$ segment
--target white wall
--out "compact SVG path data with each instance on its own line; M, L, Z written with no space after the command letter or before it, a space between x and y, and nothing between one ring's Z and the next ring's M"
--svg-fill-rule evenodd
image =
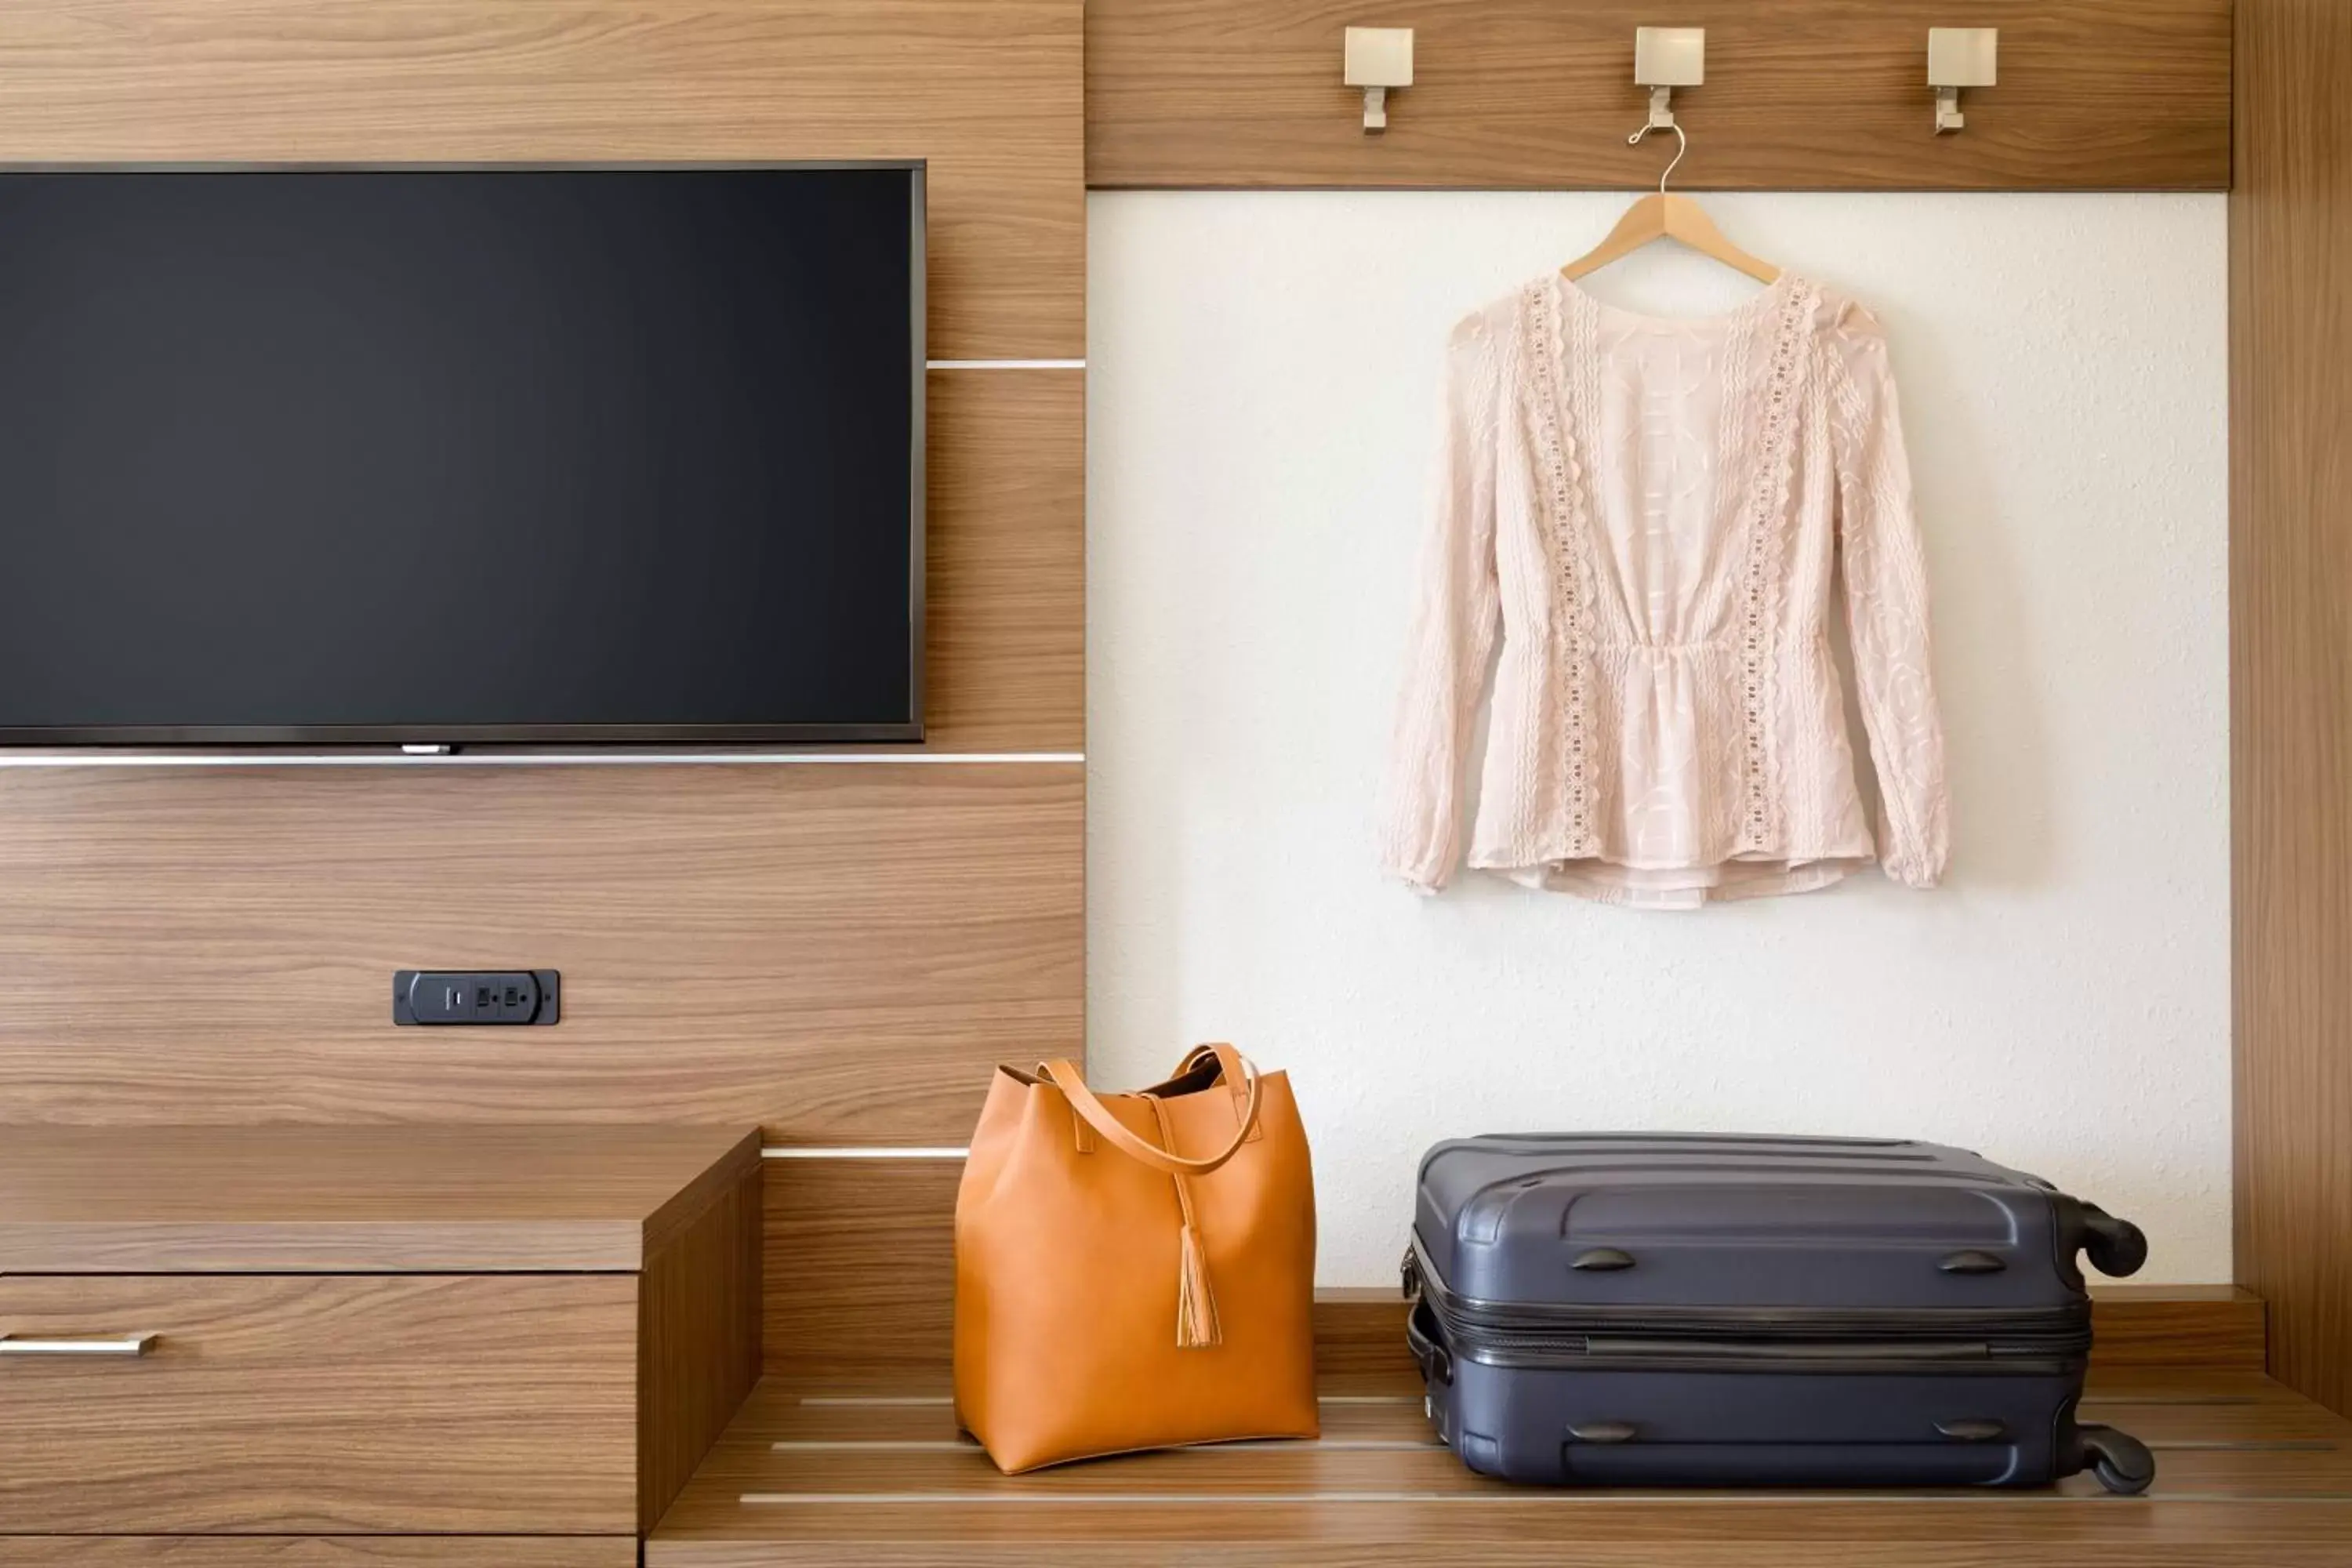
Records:
M2140 1220L2153 1238L2150 1281L2229 1279L2224 197L2121 195L1720 195L1706 204L1736 241L1870 302L1890 331L1931 559L1937 668L1953 772L1956 868L1944 890L1916 894L1870 876L1823 892L1678 914L1627 911L1475 878L1430 900L1381 879L1370 837L1423 506L1441 342L1458 316L1593 243L1622 208L1616 195L1102 194L1089 205L1089 993L1094 1071L1119 1088L1151 1080L1189 1041L1227 1037L1293 1075L1316 1146L1326 1284L1392 1280L1420 1150L1454 1133L1547 1128L1755 1129L1920 1136L1978 1147ZM1603 298L1660 314L1718 310L1753 284L1661 246L1592 279Z

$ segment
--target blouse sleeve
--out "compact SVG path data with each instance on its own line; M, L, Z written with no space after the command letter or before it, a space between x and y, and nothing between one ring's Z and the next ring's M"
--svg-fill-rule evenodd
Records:
M1496 477L1501 371L1495 336L1480 316L1457 326L1449 341L1433 507L1421 553L1402 695L1396 716L1381 814L1381 856L1385 868L1423 892L1433 892L1448 879L1459 858L1461 779L1476 708L1499 626L1500 606L1495 560Z
M1840 538L1846 611L1861 704L1882 792L1880 859L1888 876L1912 888L1933 888L1946 870L1948 855L1948 806L1942 731L1932 682L1925 559L1885 340L1876 321L1860 307L1847 306L1835 325L1832 353Z

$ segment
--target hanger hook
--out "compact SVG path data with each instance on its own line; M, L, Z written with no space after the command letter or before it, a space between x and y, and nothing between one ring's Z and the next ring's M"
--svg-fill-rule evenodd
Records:
M1662 173L1658 185L1658 194L1663 197L1666 193L1668 179L1687 152L1687 136L1677 122L1664 127L1672 130L1677 138L1677 152ZM1627 138L1629 145L1638 145L1651 131L1662 128L1654 124L1647 124Z

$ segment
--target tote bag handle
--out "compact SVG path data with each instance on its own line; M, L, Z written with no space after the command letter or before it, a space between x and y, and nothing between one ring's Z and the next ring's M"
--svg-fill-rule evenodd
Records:
M1171 1175L1196 1176L1213 1173L1235 1156L1249 1139L1259 1117L1261 1083L1254 1065L1235 1052L1247 1081L1247 1094L1241 1111L1240 1123L1231 1142L1219 1152L1203 1159L1187 1159L1150 1144L1120 1123L1088 1088L1080 1070L1067 1058L1041 1063L1040 1073L1060 1089L1075 1111L1110 1144L1142 1163Z

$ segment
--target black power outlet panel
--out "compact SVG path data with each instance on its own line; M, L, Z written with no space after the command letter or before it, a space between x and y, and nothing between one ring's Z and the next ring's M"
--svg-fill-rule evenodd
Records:
M403 971L394 973L393 1021L401 1026L491 1025L553 1025L560 1019L560 974L553 970L483 972Z

